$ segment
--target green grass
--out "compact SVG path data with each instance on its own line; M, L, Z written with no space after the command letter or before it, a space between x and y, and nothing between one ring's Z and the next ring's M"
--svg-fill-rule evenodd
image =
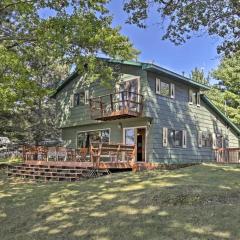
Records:
M53 240L92 239L104 240L163 239L185 239L240 239L240 166L232 165L225 166L210 164L203 164L173 171L148 171L137 173L121 173L106 177L75 183L43 183L25 182L20 179L8 179L2 170L0 177L0 240L44 240L49 239Z
M10 157L8 158L0 158L0 165L3 164L12 164L21 163L23 160L20 158L14 158L16 157L12 158Z

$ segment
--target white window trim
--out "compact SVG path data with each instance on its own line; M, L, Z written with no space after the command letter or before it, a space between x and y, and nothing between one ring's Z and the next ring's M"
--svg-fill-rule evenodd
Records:
M200 107L200 91L198 91L197 94L197 106Z
M198 147L202 148L203 143L202 145L203 142L202 141L202 134L203 132L202 131L198 131Z
M212 148L215 149L217 148L216 139L216 134L214 133L212 133Z
M186 130L182 130L182 146L183 148L187 148L187 134Z
M163 137L162 141L163 147L167 147L168 145L168 128L164 127L163 128Z
M88 89L84 91L84 99L85 105L89 104L89 90Z
M189 94L188 97L188 101L190 105L193 105L193 95L192 97L193 93L193 91L190 87L188 93ZM190 100L191 98L191 102Z
M74 106L74 94L71 94L70 97L70 108L73 108Z
M125 130L128 129L134 129L134 135L135 133L135 129L142 128L146 129L145 130L145 162L147 162L147 147L148 131L148 127L146 126L137 126L133 127L123 127L122 129L123 133L123 137L122 141L124 145L125 143L125 136L126 138L125 134ZM135 160L136 161L137 159L137 155L136 153ZM136 144L135 142L134 144Z
M175 84L174 83L170 83L170 98L175 99Z
M160 86L161 80L158 78L156 78L155 83L155 90L156 94L159 94L160 96L160 90L161 92ZM159 90L158 91L158 89L159 89Z

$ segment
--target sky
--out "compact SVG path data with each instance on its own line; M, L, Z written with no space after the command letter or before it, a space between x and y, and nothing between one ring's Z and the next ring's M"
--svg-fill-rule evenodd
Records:
M113 22L114 26L120 25L122 29L121 33L129 37L130 41L134 44L134 47L141 51L138 61L150 62L173 71L181 74L184 72L185 76L189 76L189 74L194 67L202 68L206 74L213 69L217 67L220 59L216 50L219 39L206 36L194 37L182 45L176 46L168 40L161 40L162 33L160 27L152 24L146 29L141 29L133 25L125 24L125 21L127 17L126 13L123 12L122 8L123 0L114 0L109 4L109 8L114 17ZM153 14L150 21L154 22L158 20L157 14Z
M168 40L161 40L161 36L163 35L162 30L156 24L152 24L146 29L141 29L134 25L126 24L127 14L122 10L123 6L123 0L111 0L108 6L110 12L113 16L113 26L121 26L121 33L127 36L133 44L135 48L141 52L138 59L140 61L152 63L180 74L184 74L187 78L191 71L196 67L203 69L206 75L219 64L220 58L216 50L219 40L220 39L209 37L206 33L205 36L192 38L182 45L176 46ZM55 14L48 9L42 9L40 12L41 17L47 17ZM155 13L151 13L150 22L154 23L158 21L158 15Z

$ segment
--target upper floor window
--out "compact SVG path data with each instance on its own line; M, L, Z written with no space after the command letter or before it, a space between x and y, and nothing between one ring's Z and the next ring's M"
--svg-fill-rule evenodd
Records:
M168 97L175 98L175 85L173 83L169 83L161 80L158 78L156 78L156 93L160 95Z
M200 106L200 91L195 90L191 89L189 89L189 103L192 104L199 106Z
M89 90L84 90L86 91L81 91L73 94L71 97L71 107L82 106L80 105L88 104L89 100Z

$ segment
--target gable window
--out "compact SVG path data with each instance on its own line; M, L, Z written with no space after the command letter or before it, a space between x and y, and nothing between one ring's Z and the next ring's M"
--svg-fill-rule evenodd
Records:
M168 97L175 98L175 85L173 84L168 83L157 78L156 79L156 93L160 95Z
M163 128L163 146L176 147L181 147L186 148L187 145L186 132L185 130L179 130Z
M200 91L195 90L191 89L189 89L189 103L195 105L200 106Z
M79 93L75 93L73 99L74 103L73 104L74 107L77 106L81 105L80 104L80 94Z
M85 91L78 92L73 94L71 97L71 107L75 107L80 106L86 104L90 103L89 102L89 90L85 90Z

